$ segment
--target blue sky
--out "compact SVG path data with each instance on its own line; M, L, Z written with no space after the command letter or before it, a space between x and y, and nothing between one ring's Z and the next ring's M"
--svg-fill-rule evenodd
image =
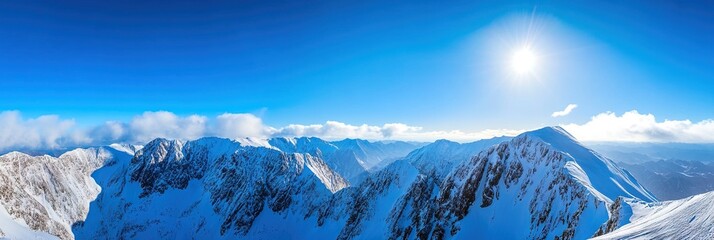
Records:
M433 130L531 129L546 125L585 123L598 114L613 112L619 115L631 110L654 115L658 119L705 121L714 117L714 6L710 3L654 1L452 1L311 1L307 2L277 1L191 3L187 2L159 3L139 1L119 1L112 3L100 1L22 1L0 2L0 110L18 110L27 119L51 113L74 121L80 126L91 126L111 120L127 122L146 111L168 111L180 116L195 114L213 117L225 113L253 113L269 126L324 123L328 121L381 126L386 123L401 123ZM504 63L523 42L531 44L539 56L537 75L526 77L512 77ZM578 104L571 114L556 118L550 115L569 104Z

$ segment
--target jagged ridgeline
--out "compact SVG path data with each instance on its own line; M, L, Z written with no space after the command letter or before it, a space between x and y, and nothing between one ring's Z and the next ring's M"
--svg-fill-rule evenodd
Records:
M13 193L1 200L6 212L0 212L0 228L5 236L19 238L27 236L43 238L82 239L374 239L584 239L610 233L626 236L640 228L622 233L614 230L628 224L633 213L644 206L650 206L657 200L631 176L610 160L583 146L561 128L548 127L513 137L495 138L464 144L441 140L428 145L400 142L384 143L350 139L332 143L318 138L276 138L261 143L212 138L187 141L156 139L137 151L119 151L112 147L82 150L95 154L90 158L65 155L59 158L33 157L27 163L41 169L53 162L71 161L80 166L65 169L82 181L54 180L69 190L61 190L48 181L45 187L30 191L18 181L0 185L3 192ZM4 176L13 176L16 163L13 153L2 157ZM40 178L46 179L66 172L38 171ZM36 196L44 194L66 198L38 200ZM65 215L60 209L83 209ZM699 225L712 224L705 219ZM35 205L22 204L37 200Z

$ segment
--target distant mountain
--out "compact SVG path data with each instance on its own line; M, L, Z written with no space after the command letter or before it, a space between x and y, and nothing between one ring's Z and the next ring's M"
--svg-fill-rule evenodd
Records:
M674 200L714 190L714 144L663 143L604 143L588 143L588 145L617 162L624 168L629 171L646 187L662 200Z
M370 142L365 140L355 139L347 139L340 141L329 142L318 138L310 137L302 137L298 138L273 138L268 141L271 146L287 153L308 153L312 155L321 157L328 165L351 183L357 183L363 179L369 172L378 169L383 165L386 165L392 161L405 156L411 151L423 145L419 143L392 141L387 143L381 142Z
M630 163L630 164L668 159L674 159L691 161L710 162L714 162L714 144L669 143L636 143L614 142L589 142L585 144L600 153L618 162Z
M631 222L619 228L612 232L595 239L714 239L714 192L708 192L678 200L652 203L629 199L623 207L627 209L628 215Z
M673 200L685 198L690 196L707 192L714 191L714 162L684 161L686 160L658 160L633 164L623 163L619 164L631 173L642 185L646 187L661 200Z
M359 139L344 139L346 140L331 142L341 150L350 150L354 152L360 163L366 170L371 171L375 170L381 165L383 166L390 162L403 157L415 149L424 145L423 143L405 142L398 141L382 142L371 142Z
M433 174L441 179L452 170L454 166L468 160L483 150L494 145L497 145L503 142L509 141L512 137L495 137L497 138L486 139L464 144L454 142L446 140L438 140L414 151L408 154L405 159L418 169L421 173L426 175Z

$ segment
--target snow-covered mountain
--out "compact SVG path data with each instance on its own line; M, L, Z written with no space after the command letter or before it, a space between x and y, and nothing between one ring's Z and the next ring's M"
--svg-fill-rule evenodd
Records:
M273 148L247 146L233 140L214 138L205 138L193 141L182 141L159 139L150 142L129 161L102 168L95 173L103 190L92 204L87 219L74 225L75 236L80 239L126 238L131 239L174 239L189 236L201 236L209 239L234 238L248 233L259 218L275 214L293 214L297 216L308 216L317 212L321 204L335 192L347 186L347 182L338 174L330 169L323 160L308 153L286 153Z
M93 171L115 159L129 159L133 153L125 153L126 149L117 150L110 147L97 147L99 148L78 149L67 152L57 158L46 155L33 157L20 152L13 152L0 156L0 237L5 237L13 239L45 239L50 238L73 239L71 226L74 222L85 219L89 209L89 202L95 198L101 189L90 175Z
M359 139L344 139L346 140L331 142L341 150L348 150L354 152L360 164L367 170L371 171L379 169L380 166L385 166L393 161L403 157L417 148L424 145L420 143L416 143L396 141L388 142L371 142Z
M298 138L273 138L268 141L271 146L287 153L307 153L321 158L335 171L351 183L357 183L363 179L370 171L374 171L380 168L381 164L385 165L394 160L403 157L413 150L423 145L422 144L397 141L387 143L383 142L370 142L365 140L355 139L347 139L339 141L330 142L314 137L300 137Z
M630 172L639 182L653 193L661 200L673 200L680 199L707 192L714 191L714 162L708 162L677 160L666 160L650 161L632 164L624 163L618 164Z
M368 153L377 154L377 150L356 150L345 143L328 142L317 138L278 138L265 141L243 141L215 138L204 138L192 141L156 139L137 151L132 157L106 157L84 158L80 155L67 153L70 159L102 159L67 170L79 176L90 176L77 181L59 180L61 185L71 185L74 195L54 190L46 193L38 205L48 213L44 218L12 208L35 198L39 194L24 196L25 201L8 204L3 200L4 212L0 210L0 230L15 232L5 235L16 238L31 236L47 237L46 233L64 238L91 239L168 239L200 237L211 239L382 239L387 238L426 239L478 238L521 239L580 239L611 236L630 224L641 224L647 213L672 212L661 206L692 206L701 204L659 202L626 171L607 158L583 146L560 127L548 127L509 138L495 138L467 144L439 141L415 150L403 157L384 166L371 172L365 171L362 179L352 185L329 161L337 159L352 159L363 170L362 159L372 158ZM30 219L50 219L42 222L57 222L55 227L25 224L21 214ZM711 225L697 222L694 232ZM57 200L58 196L71 196L72 201ZM692 221L712 219L700 214ZM349 151L351 158L338 155ZM61 209L75 209L66 215ZM358 152L367 153L367 157L360 157ZM60 206L46 204L60 201ZM25 226L18 234L17 226ZM706 206L689 211L705 210ZM17 171L3 174L13 176Z
M271 147L252 147L225 139L209 138L186 142L158 139L148 144L130 161L103 168L95 173L103 191L92 205L87 220L76 224L74 230L77 237L95 239L110 236L129 238L176 238L182 236L201 236L214 239L244 237L252 239L288 237L306 239L324 239L425 238L467 238L478 236L521 238L540 238L581 239L608 232L625 223L617 206L622 204L622 197L653 201L654 197L637 183L632 177L609 160L582 146L560 128L545 128L510 139L498 139L470 145L456 146L466 155L473 153L475 157L463 159L452 151L445 151L441 145L457 145L442 141L412 152L407 158L393 162L382 169L369 174L358 184L349 186L339 173L331 169L323 157L333 155L341 149L334 144L313 138L270 140ZM438 166L439 171L423 171L429 166ZM503 232L504 228L520 230Z
M613 143L602 142L598 143L587 143L590 147L615 161L622 167L627 170L644 186L661 200L675 200L707 192L714 191L714 144L668 143Z
M677 200L653 203L640 201L635 199L629 199L625 201L630 223L623 226L608 234L601 236L595 239L714 239L714 191Z
M441 179L452 170L454 166L468 160L483 150L494 145L510 140L512 137L496 137L494 138L481 140L463 144L446 140L438 140L435 142L427 145L408 154L405 158L423 174L433 174Z
M536 239L582 239L592 236L606 228L607 222L617 219L618 213L608 210L620 196L636 197L648 201L655 199L633 179L609 160L600 156L581 145L561 128L546 128L522 134L507 142L491 147L453 169L442 183L432 184L427 177L415 184L410 192L400 199L390 216L391 237L423 238L428 236L437 238Z
M618 162L623 162L633 164L649 161L666 160L671 159L706 162L714 162L714 144L710 143L697 144L695 143L639 143L617 142L587 142L586 146Z

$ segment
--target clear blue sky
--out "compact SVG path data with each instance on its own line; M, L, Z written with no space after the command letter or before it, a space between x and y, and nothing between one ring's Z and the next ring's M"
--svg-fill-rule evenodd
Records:
M398 122L435 129L530 128L564 122L583 122L598 113L609 111L620 113L634 109L660 118L701 120L714 117L714 5L710 3L671 3L667 1L547 1L543 2L493 1L301 1L222 3L216 0L210 3L122 1L107 4L103 1L3 1L0 5L0 110L19 110L25 115L58 114L65 118L74 118L81 124L93 124L107 120L126 120L145 111L167 110L180 115L197 114L212 116L226 112L246 112L258 114L270 125L323 123L327 120L376 125ZM501 62L515 47L504 43L526 38L530 20L535 50L543 55L538 80L515 80L506 76ZM567 118L553 119L549 114L575 102L579 107Z

